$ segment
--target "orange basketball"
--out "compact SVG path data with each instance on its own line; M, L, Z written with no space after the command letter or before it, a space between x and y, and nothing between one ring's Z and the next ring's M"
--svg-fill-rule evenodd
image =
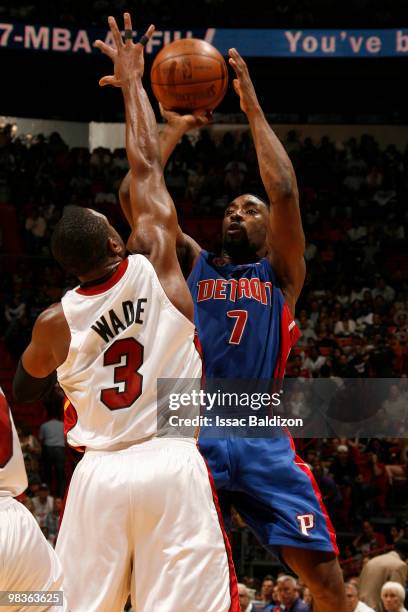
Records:
M221 54L210 44L203 40L188 38L172 42L164 47L155 58L151 71L151 82L153 91L156 97L165 109L172 110L184 113L196 110L213 110L222 100L226 92L228 81L228 73L226 64Z

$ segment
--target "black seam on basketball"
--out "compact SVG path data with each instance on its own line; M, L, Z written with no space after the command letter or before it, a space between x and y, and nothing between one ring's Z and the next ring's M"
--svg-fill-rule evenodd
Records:
M180 53L180 54L168 57L156 64L157 65L153 64L152 69L152 71L158 68L161 64L165 62L174 60L181 57L190 56L198 56L213 60L218 63L222 66L224 64L225 66L225 61L221 55L221 61L219 58L203 53L199 53L193 52L195 53Z
M226 77L224 76L220 76L222 77L211 78L213 79L203 81L199 81L180 83L161 83L151 80L151 84L156 85L162 87L192 87L195 85L210 83L217 81L225 81Z

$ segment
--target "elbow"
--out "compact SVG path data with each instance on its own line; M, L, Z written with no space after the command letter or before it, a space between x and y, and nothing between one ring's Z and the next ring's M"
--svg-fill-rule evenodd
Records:
M37 378L30 375L24 368L20 359L17 368L16 373L13 380L12 391L15 401L19 403L27 403L36 401L45 398L53 389L57 381L57 376L55 371L43 378Z
M291 199L298 198L298 191L296 178L293 172L288 172L286 176L282 177L275 185L275 190L279 195L281 199L287 200Z

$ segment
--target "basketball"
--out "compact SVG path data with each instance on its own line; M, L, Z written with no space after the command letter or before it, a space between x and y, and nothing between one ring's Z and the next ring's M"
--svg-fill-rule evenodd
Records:
M172 42L163 48L154 60L151 71L151 83L154 94L165 109L184 113L199 110L213 110L222 100L226 92L228 81L228 72L224 58L211 44L199 39L188 38Z

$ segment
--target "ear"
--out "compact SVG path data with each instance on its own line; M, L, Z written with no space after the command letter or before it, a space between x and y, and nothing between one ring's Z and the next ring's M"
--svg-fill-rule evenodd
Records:
M114 255L121 255L123 252L123 245L114 238L110 237L108 239L108 250L109 254Z

